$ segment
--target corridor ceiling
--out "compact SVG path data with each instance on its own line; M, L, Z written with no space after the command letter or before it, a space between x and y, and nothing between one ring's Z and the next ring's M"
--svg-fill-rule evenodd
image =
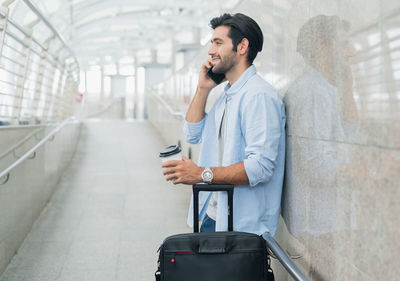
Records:
M149 57L149 50L156 50L159 57L171 56L171 49L173 40L178 44L188 44L199 43L199 37L203 38L212 32L208 25L210 18L232 9L241 0L32 0L64 38L65 42L69 45L82 64L98 64L115 61L123 57L135 55L144 60Z

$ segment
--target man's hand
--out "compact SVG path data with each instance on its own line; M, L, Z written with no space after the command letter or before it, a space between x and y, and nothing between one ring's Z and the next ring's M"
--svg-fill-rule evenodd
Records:
M193 161L189 159L182 155L182 160L174 160L163 163L161 167L164 168L163 175L166 176L166 180L168 181L172 180L174 184L184 184L191 185L202 181L201 175L203 168L197 166Z
M207 71L213 66L211 57L210 59L203 63L203 64L200 71L198 83L198 88L200 89L204 89L207 91L207 95L211 90L211 89L218 85L207 75Z

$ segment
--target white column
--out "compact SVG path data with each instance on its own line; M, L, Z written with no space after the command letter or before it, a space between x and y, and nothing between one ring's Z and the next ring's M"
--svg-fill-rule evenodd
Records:
M84 73L85 87L84 95L87 97L88 95L88 91L87 80L88 82L87 75L87 70L85 67Z
M158 60L157 57L157 50L155 49L151 49L151 60L152 58L151 62L156 64Z
M138 59L136 55L134 57L134 85L133 104L133 118L136 119L137 117L137 112L139 95L138 90Z
M101 83L100 96L100 100L104 100L105 95L104 88L104 66L102 63L101 68Z
M199 27L193 27L192 31L193 37L193 43L195 44L199 44L200 46L201 42L201 28Z
M175 95L177 91L177 83L176 74L177 68L176 64L177 52L177 42L176 40L172 40L172 44L171 65L171 72L173 81L172 82L172 93L175 97Z

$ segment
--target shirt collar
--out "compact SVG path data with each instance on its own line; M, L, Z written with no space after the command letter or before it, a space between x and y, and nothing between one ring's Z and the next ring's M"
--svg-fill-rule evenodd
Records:
M224 94L231 96L237 93L246 83L255 73L256 75L256 67L252 64L243 72L239 78L232 86L228 83L225 87L224 90Z

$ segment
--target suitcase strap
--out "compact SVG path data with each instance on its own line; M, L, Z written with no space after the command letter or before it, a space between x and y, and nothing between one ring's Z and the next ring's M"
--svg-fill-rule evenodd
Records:
M160 257L157 262L157 269L155 273L155 281L161 281L161 277L160 264Z
M271 257L267 251L267 272L266 277L267 279L265 280L270 281L275 281L274 275L273 271L271 267ZM160 280L155 280L158 281Z
M155 281L161 281L161 273L159 267L155 273Z

